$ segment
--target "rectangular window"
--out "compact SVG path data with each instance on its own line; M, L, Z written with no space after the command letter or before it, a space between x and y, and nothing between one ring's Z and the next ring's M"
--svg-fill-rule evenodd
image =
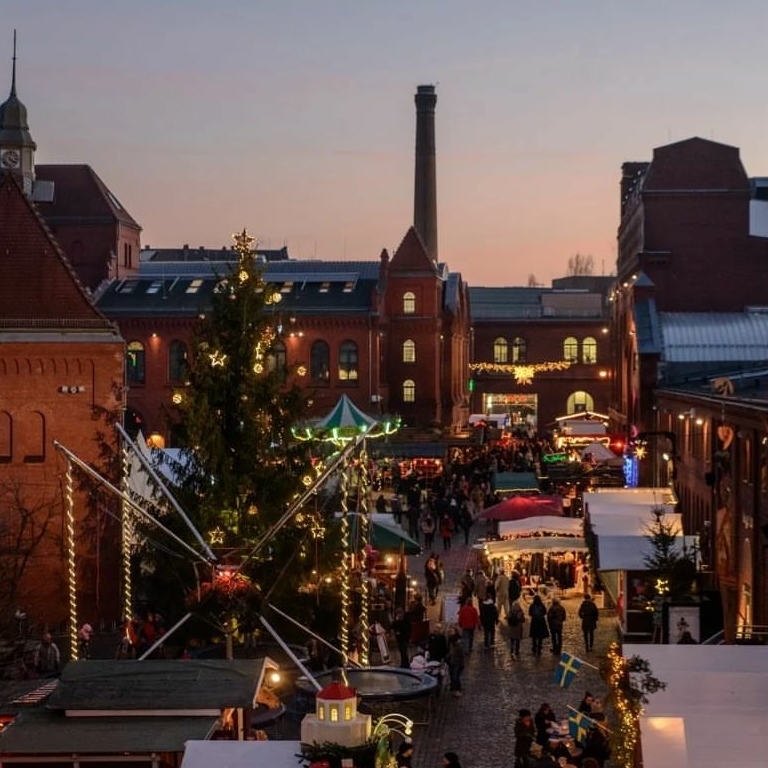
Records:
M186 289L186 294L193 294L198 292L201 287L203 283L203 279L192 279Z

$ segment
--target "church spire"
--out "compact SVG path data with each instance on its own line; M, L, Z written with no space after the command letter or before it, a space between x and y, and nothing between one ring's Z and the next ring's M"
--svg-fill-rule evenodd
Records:
M15 98L16 94L16 62L17 58L16 54L17 36L17 32L14 28L13 37L13 46L12 69L12 75L10 96Z
M17 35L14 29L12 66L11 89L8 99L0 105L0 173L8 172L21 177L25 193L31 196L34 182L34 155L36 145L29 131L26 106L17 98L16 87Z

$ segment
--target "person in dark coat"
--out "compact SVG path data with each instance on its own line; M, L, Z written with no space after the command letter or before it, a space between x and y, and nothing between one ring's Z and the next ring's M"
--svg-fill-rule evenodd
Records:
M566 619L566 612L558 597L554 597L547 613L547 620L550 633L553 654L560 654L562 649L563 629L563 625Z
M545 748L549 745L549 729L552 724L556 722L556 717L550 705L546 702L543 702L534 717L534 722L536 730L536 743Z
M498 621L498 610L496 606L494 597L488 594L480 606L480 622L484 631L484 647L487 649L493 646L495 642L495 632Z
M589 729L582 744L583 751L582 756L582 761L586 761L587 758L593 758L597 763L599 768L603 768L605 763L611 755L611 749L609 745L607 736L601 722L605 719L604 713L594 713L593 718L597 723Z
M392 623L391 627L396 639L400 655L400 666L406 669L410 669L410 662L408 648L410 640L411 630L411 624L410 620L402 609L398 609L396 613L396 618Z
M529 616L531 620L529 635L532 640L532 650L534 655L539 656L541 655L543 644L543 640L549 636L549 632L546 618L547 610L540 596L536 594L529 609Z
M513 572L509 579L508 592L509 601L510 605L520 598L522 591L522 585L519 574L517 572Z
M598 608L592 600L590 594L585 594L584 599L579 609L578 615L581 620L586 650L592 651L594 643L594 633L597 624L599 613Z
M515 738L514 755L515 759L514 764L515 768L527 768L530 755L531 748L534 742L536 732L531 713L529 709L520 709L519 716L514 725L514 734Z

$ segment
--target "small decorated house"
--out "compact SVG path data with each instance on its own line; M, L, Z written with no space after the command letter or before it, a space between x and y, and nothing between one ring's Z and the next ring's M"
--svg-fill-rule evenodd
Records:
M305 715L301 725L301 742L306 744L330 742L347 747L361 746L371 738L371 716L357 713L357 691L338 680L335 680L316 694L316 713Z

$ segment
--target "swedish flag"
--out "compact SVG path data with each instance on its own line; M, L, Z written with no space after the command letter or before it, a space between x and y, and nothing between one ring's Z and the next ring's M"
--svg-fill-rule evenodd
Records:
M568 719L569 735L578 743L582 743L589 730L596 722L581 712L572 712Z
M569 686L582 666L582 661L571 654L563 652L560 657L559 663L555 669L554 676L555 683L561 687L566 688Z

